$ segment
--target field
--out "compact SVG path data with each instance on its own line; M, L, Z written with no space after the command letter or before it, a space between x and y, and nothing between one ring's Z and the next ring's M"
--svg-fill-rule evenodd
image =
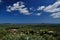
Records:
M60 24L26 24L28 25L24 24L0 24L0 40L60 40Z

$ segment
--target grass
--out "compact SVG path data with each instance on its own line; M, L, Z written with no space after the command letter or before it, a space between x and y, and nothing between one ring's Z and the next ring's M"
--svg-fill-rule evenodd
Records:
M26 27L16 27L18 28L14 27L10 27L12 26L8 27L4 26L6 27L0 27L0 40L60 40L60 27L28 27L30 26ZM51 33L49 33L49 31L54 31ZM14 30L15 28L17 30ZM11 30L12 28L13 30ZM42 30L42 31L41 32L41 30Z
M7 30L3 29L1 29L0 32L0 40L60 40L60 35L55 37L54 35L53 37L54 34L51 35L47 34L40 35L39 33L34 33L33 35L31 34L19 33L21 32L18 32L22 30L17 29L17 32L14 32L12 33ZM26 31L25 30L25 32L26 32Z

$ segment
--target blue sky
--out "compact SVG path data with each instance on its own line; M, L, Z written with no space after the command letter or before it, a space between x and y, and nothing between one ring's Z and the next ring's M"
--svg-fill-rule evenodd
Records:
M60 1L58 0L0 0L0 23L60 23Z

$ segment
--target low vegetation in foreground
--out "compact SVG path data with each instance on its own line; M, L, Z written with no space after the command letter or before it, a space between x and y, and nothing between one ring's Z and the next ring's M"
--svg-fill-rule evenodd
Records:
M0 24L0 40L60 40L60 25L58 24L42 24L30 25L32 24L27 25L23 24L25 25L17 24Z

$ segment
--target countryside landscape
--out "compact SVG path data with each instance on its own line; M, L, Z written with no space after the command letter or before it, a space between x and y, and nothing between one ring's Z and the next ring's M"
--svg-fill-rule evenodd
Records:
M60 40L60 24L0 24L0 40Z
M60 0L0 0L0 40L60 40Z

